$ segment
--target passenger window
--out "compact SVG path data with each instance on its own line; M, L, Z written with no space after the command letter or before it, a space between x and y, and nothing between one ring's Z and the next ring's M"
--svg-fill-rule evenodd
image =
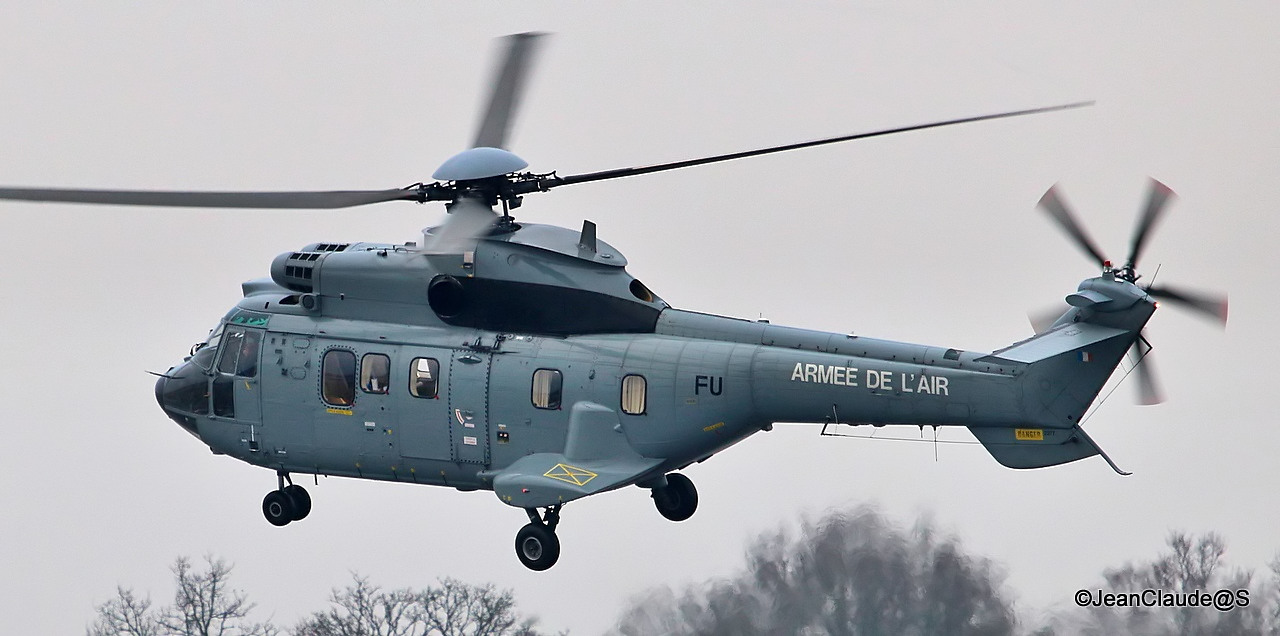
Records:
M334 349L326 352L322 360L322 397L326 403L336 406L350 406L354 403L356 374L355 369L355 354L347 350Z
M414 396L420 398L435 399L438 393L439 362L434 358L415 358L412 363L410 369L410 393Z
M549 369L538 369L533 373L531 398L534 406L541 409L557 409L561 408L562 390L562 375L560 371Z
M639 375L627 375L622 379L621 392L621 408L624 413L636 415L644 414L646 409L646 381L644 377Z
M218 372L225 374L251 378L256 377L261 340L261 333L253 330L234 329L229 331L223 336L222 351L218 364Z
M371 353L363 356L361 360L361 375L360 384L363 391L367 393L387 394L389 385L389 369L390 363L388 355Z

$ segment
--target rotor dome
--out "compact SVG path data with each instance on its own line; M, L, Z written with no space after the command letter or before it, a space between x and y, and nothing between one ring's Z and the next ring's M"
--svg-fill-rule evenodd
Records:
M433 174L431 178L442 181L461 181L476 180L509 174L527 167L528 163L513 153L503 149L490 147L475 147L461 152L446 160Z

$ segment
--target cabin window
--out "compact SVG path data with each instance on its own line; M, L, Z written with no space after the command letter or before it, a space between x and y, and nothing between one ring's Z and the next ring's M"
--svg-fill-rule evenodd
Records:
M261 340L261 333L254 330L232 329L226 332L222 339L222 350L218 365L218 372L225 374L251 378L256 377Z
M353 405L355 397L356 369L355 354L348 350L334 349L326 352L322 360L322 396L324 401L331 405L345 407Z
M621 408L624 413L635 415L644 414L646 409L646 381L644 377L639 375L627 375L622 378L621 393Z
M371 353L363 356L361 360L360 386L365 393L387 394L389 385L389 375L390 361L388 355Z
M562 375L560 371L551 369L538 369L533 373L531 399L534 406L541 409L557 409L561 408L562 390Z
M435 399L438 395L439 363L435 358L415 358L410 367L410 381L409 390L412 395L419 398Z

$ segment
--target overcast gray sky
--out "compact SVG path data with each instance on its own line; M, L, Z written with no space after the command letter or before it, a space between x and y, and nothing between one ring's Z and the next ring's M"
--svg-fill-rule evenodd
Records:
M685 158L928 121L1091 98L1094 108L905 135L572 188L527 198L520 219L576 227L586 218L631 260L630 271L675 306L819 329L988 351L1029 335L1025 312L1060 299L1095 270L1033 207L1056 181L1106 251L1121 258L1150 174L1180 194L1143 259L1162 281L1230 292L1232 321L1225 332L1175 309L1160 310L1148 328L1169 402L1158 407L1136 407L1125 385L1085 427L1132 477L1117 477L1099 458L1030 473L1002 468L979 446L916 444L819 438L816 427L778 427L687 471L701 492L698 515L678 525L660 518L642 489L625 489L566 507L559 565L540 575L520 567L510 544L525 515L487 494L333 478L310 488L316 507L306 522L275 529L262 519L258 504L275 479L271 472L213 455L159 412L148 374L176 362L238 298L242 281L267 275L272 257L314 241L405 241L439 219L440 207L389 204L343 212L213 211L5 204L0 270L0 401L6 410L0 456L0 615L13 633L76 633L120 582L167 602L173 557L211 553L235 563L235 581L283 625L316 608L356 570L385 586L425 586L442 575L508 587L549 628L594 634L608 628L629 596L655 584L681 585L734 571L753 536L831 508L871 501L904 523L925 512L975 550L1004 564L1024 609L1062 606L1105 567L1155 553L1170 529L1221 531L1236 565L1261 565L1279 548L1273 361L1280 352L1270 330L1276 305L1280 45L1276 3L819 2L595 3L104 3L6 1L0 25L0 184L37 186L220 189L394 188L422 180L471 139L498 35L527 30L550 30L512 144L535 170L572 173Z

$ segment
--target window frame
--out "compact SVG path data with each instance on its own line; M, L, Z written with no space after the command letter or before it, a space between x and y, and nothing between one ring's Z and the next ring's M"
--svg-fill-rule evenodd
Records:
M356 385L358 381L358 371L356 354L354 350L347 348L330 348L325 350L321 356L320 373L320 397L326 405L337 408L349 409L354 406L357 394ZM350 397L345 403L330 400L330 376L328 363L330 356L336 354L350 356L350 375L345 374L341 379L349 388Z
M636 374L627 374L622 377L620 385L620 409L624 414L631 415L643 415L647 414L647 380L644 375ZM639 401L640 409L637 411L628 410L628 380L633 379L639 379Z
M257 329L248 329L240 327L227 328L221 336L221 350L218 354L214 368L219 374L245 378L257 378L259 362L262 354L263 332ZM248 359L243 356L249 342L253 344L253 352ZM223 367L226 362L230 362L231 369L226 371Z
M440 381L440 364L438 359L426 356L420 356L412 359L409 366L408 389L411 396L420 399L438 399L439 395ZM433 391L431 395L420 395L417 389L417 382L421 379L418 374L420 373L418 361L428 361L428 367L427 372L431 375L431 379Z
M563 402L563 374L559 369L539 368L532 373L530 396L531 403L535 408L543 410L561 410ZM545 373L554 374L547 387L545 399L545 405L540 405L538 400L539 374Z
M363 393L375 395L384 395L389 394L391 370L391 360L389 354L374 352L364 353L360 358L359 371L359 387ZM369 372L371 365L369 361L370 357L381 358L384 362L382 368L382 375L380 388L376 390L369 388L370 382L374 378Z

